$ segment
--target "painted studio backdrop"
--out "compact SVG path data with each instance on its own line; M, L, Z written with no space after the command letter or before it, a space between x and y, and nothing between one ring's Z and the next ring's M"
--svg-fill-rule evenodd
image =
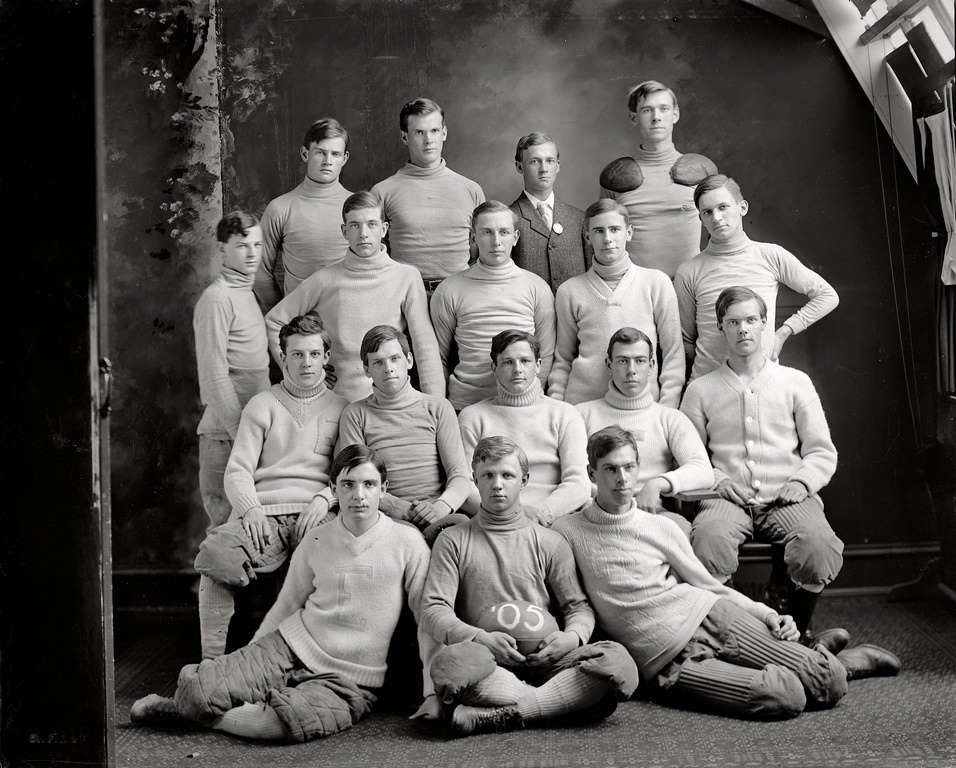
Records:
M677 91L681 112L674 139L679 151L705 153L740 183L751 207L745 223L750 238L781 243L832 284L842 299L837 311L787 343L781 362L806 370L819 390L840 456L839 470L823 496L831 522L852 553L873 545L934 540L929 491L918 470L920 450L935 430L932 298L936 264L915 185L832 41L735 0L614 1L322 0L299 1L107 3L106 159L110 200L110 342L118 377L112 420L114 561L117 570L189 568L206 523L197 486L197 424L200 413L191 320L193 304L219 268L213 229L224 208L243 207L260 214L269 200L295 186L303 175L297 152L306 127L320 116L336 116L351 132L351 156L340 180L352 191L368 188L405 163L397 117L403 102L422 94L443 104L449 131L444 153L448 166L480 183L488 197L510 203L522 189L513 161L516 139L536 129L554 136L562 156L557 193L582 209L598 198L598 173L610 159L631 153L638 139L625 113L628 88L643 79L658 79ZM798 297L783 291L777 316L787 317Z

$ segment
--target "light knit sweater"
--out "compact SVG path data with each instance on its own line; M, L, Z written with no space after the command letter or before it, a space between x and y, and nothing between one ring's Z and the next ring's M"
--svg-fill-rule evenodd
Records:
M557 521L554 528L570 542L586 593L590 598L600 624L610 637L624 645L633 657L644 680L650 680L684 648L718 599L727 598L763 622L773 610L721 584L707 572L695 555L687 538L675 523L664 516L642 511L633 504L624 514L610 514L594 502L585 510Z
M270 349L275 359L279 360L278 334L281 327L294 317L312 311L317 311L332 340L330 363L334 366L337 379L333 386L336 392L351 402L370 396L372 389L370 380L365 374L359 352L363 335L375 325L386 324L408 333L417 365L422 391L443 398L445 388L438 348L428 314L427 300L420 275L414 268L392 261L384 247L376 256L361 258L349 249L343 262L319 270L307 279L267 314L266 321Z
M556 517L567 514L587 503L590 497L590 484L587 474L586 436L583 419L572 405L545 397L536 379L525 393L513 396L499 387L497 396L466 408L458 415L466 463L470 467L476 444L482 437L503 436L511 438L526 452L529 461L530 480L522 492L522 503L539 509ZM477 489L473 486L471 503L477 507Z
M346 407L340 421L337 451L353 443L363 444L375 450L387 467L389 494L407 501L418 499L441 500L455 512L469 495L472 486L470 472L465 462L456 415L447 400L417 392L407 380L404 388L392 396L374 387L370 397Z
M255 281L255 293L267 311L317 269L341 261L348 249L348 243L341 231L343 203L352 193L336 181L331 184L320 184L307 177L292 190L272 200L265 209L260 222L263 234L263 256Z
M554 298L548 285L543 279L533 273L518 267L509 259L504 265L490 267L478 262L466 270L445 280L436 290L431 300L430 310L443 366L448 378L448 397L457 410L494 395L497 389L491 366L490 352L492 339L500 332L512 328L528 332L535 336L540 345L541 365L539 377L544 386L552 365L555 342L555 321ZM456 348L458 361L453 371L448 370L449 361Z
M791 480L802 482L813 495L829 482L837 467L837 455L820 400L810 379L804 372L768 361L749 384L745 385L726 363L716 370L690 383L680 409L688 416L707 446L713 464L716 484L727 478L752 489L758 502L767 502L773 499L781 486Z
M218 277L205 289L194 308L193 321L200 395L204 410L196 433L220 440L234 440L239 426L241 412L252 396L269 388L268 359L265 330L261 312L252 291L253 278L224 267Z
M691 380L710 372L722 364L728 355L726 338L717 326L715 303L722 289L738 285L749 287L764 299L767 305L767 323L762 336L762 348L768 357L772 354L774 343L776 302L779 285L783 284L810 299L803 307L784 321L794 334L798 334L833 310L840 303L837 293L822 277L802 264L792 253L777 245L752 241L742 232L729 243L711 243L700 253L678 269L675 283L686 355L694 360Z
M670 169L682 155L672 146L664 150L652 152L638 148L633 155L640 166L645 179L639 188L630 192L614 193L602 189L602 196L611 196L627 208L634 236L627 244L627 249L635 263L646 268L662 270L672 280L679 265L699 253L701 238L701 224L693 201L694 187L687 187L674 183L670 176Z
M583 419L589 436L607 426L617 425L632 433L638 444L639 461L638 490L649 480L661 476L672 484L672 495L683 491L710 488L713 483L713 471L705 448L691 421L678 410L654 402L648 387L636 397L627 397L618 390L612 381L604 398L577 405Z
M241 517L252 508L261 507L267 516L298 514L318 495L328 496L329 474L340 416L347 403L345 399L327 389L324 383L304 391L287 380L252 398L243 411L239 429L224 475L224 489L233 508L232 517Z
M380 196L384 203L385 217L389 222L388 242L393 258L399 262L415 266L424 278L434 279L447 277L466 268L470 257L470 229L472 211L485 200L484 192L477 183L449 169L443 160L438 168L427 169L408 163L393 175L376 184L371 191Z
M566 541L557 533L534 523L522 512L520 506L503 514L493 514L482 508L477 516L465 523L445 529L435 540L423 595L422 626L437 642L448 645L474 639L479 631L480 616L496 604L518 600L528 601L550 612L562 621L563 629L578 634L582 645L588 642L594 627L594 614L577 576L574 558Z
M389 644L405 601L420 625L422 591L428 569L429 551L420 533L412 527L380 515L375 524L360 536L355 536L346 528L341 515L328 524L311 530L293 553L288 573L275 603L265 617L253 641L277 629L298 657L314 673L339 673L361 686L380 687L384 681ZM433 691L428 673L436 645L428 633L418 630L419 649L424 667L423 695Z
M662 271L631 265L612 291L593 265L585 274L572 277L559 286L556 296L557 338L554 363L548 381L548 395L575 404L598 398L604 394L610 380L610 373L606 365L606 353L609 340L618 329L628 326L642 330L663 353L658 380L652 382L652 394L664 404L677 408L685 376L685 365L677 300L672 283Z

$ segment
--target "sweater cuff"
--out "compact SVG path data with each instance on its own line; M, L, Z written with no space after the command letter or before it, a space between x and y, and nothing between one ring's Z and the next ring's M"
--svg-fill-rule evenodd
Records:
M787 326L791 331L793 336L805 330L806 326L795 314L785 320L782 325Z
M581 646L586 645L590 638L591 632L585 625L579 624L573 624L568 626L565 631L573 632L579 637Z
M235 507L240 518L253 508L263 506L255 493L241 493L236 501Z
M810 495L816 495L823 488L826 483L826 479L820 477L819 473L812 469L807 467L802 467L799 471L789 478L789 481L797 481L806 486Z

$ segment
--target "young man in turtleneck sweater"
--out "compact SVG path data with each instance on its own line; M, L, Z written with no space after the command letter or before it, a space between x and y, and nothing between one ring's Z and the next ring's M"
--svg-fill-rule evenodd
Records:
M200 574L199 601L202 658L214 658L224 653L229 622L234 611L234 590L247 586L257 572L269 572L279 568L309 529L329 519L329 469L338 432L339 419L348 401L326 388L324 365L329 358L330 339L317 316L295 317L279 331L283 381L252 398L244 409L224 478L225 490L233 509L230 520L211 531L201 545L194 566Z
M199 483L205 511L209 519L208 532L227 521L231 508L223 487L223 476L240 422L241 411L252 396L269 388L268 355L264 323L253 292L253 282L262 254L262 231L255 217L242 211L233 211L224 216L217 226L218 251L224 262L219 276L201 295L194 309L193 321L200 395L204 410L197 431L199 438Z
M586 273L569 279L558 288L555 303L557 322L557 337L554 363L548 379L548 396L575 404L602 397L610 376L605 361L605 351L611 335L623 325L641 328L652 340L652 348L659 344L662 352L661 375L650 380L651 395L663 404L677 408L686 374L677 300L672 283L662 271L632 264L625 247L633 233L627 210L618 202L605 198L589 206L584 217L586 236L594 251L592 265Z
M348 405L340 419L338 448L353 444L363 444L375 451L389 468L389 492L383 495L379 508L391 517L410 522L424 529L431 524L456 512L471 491L457 420L453 409L446 399L421 393L412 387L409 375L413 360L407 337L392 326L378 325L369 330L362 340L360 352L365 372L372 382L373 392L367 399Z
M847 679L897 673L900 661L889 652L867 644L833 654L822 645L810 648L794 641L800 636L793 620L715 580L697 559L684 535L669 519L640 510L633 499L639 471L637 444L629 430L611 426L595 433L588 441L588 472L597 487L596 499L585 511L560 519L554 528L569 541L583 582L602 627L631 653L645 682L674 706L712 709L721 714L758 719L777 719L797 716L811 701L817 706L833 706L847 691Z
M417 361L421 389L428 394L444 397L445 385L435 336L428 314L427 300L419 275L413 267L393 261L382 243L389 224L384 220L381 199L367 191L361 191L349 197L343 206L341 231L348 241L349 249L343 261L314 273L269 312L266 321L270 349L274 357L278 358L277 331L291 317L313 311L318 313L334 342L331 363L336 372L335 391L352 403L371 394L372 386L365 374L359 353L360 340L367 329L380 324L387 324L408 332Z
M519 237L516 214L500 201L487 201L476 208L472 217L473 237L478 249L478 260L473 266L443 282L432 298L430 311L448 384L448 397L457 411L495 394L495 381L486 361L492 338L504 329L515 328L526 331L538 339L541 351L540 381L544 386L552 364L555 336L554 297L547 283L537 275L516 266L511 257L512 250ZM449 369L451 362L458 359L453 371Z
M762 346L769 359L776 361L785 342L790 336L801 332L836 308L840 300L834 289L819 275L805 266L791 253L778 245L751 241L743 230L743 218L750 208L738 185L733 179L721 174L706 177L695 189L694 198L700 217L710 236L710 241L703 251L678 269L675 284L687 362L693 364L690 381L719 367L727 358L728 346L716 319L715 302L722 289L745 284L762 297L768 309L767 323L762 332ZM775 329L775 310L778 288L782 284L808 297L807 303Z
M679 410L654 402L649 385L656 367L654 347L649 337L640 330L627 327L617 330L610 338L606 355L606 365L612 375L605 397L576 405L582 416L589 436L605 427L616 425L630 431L639 447L640 468L635 489L635 503L643 511L666 514L688 534L691 526L683 516L665 510L661 502L662 495L671 496L684 491L710 488L713 484L713 471L705 448L693 424Z
M644 180L637 187L621 193L610 191L604 193L621 203L628 209L635 234L626 247L634 262L642 267L661 270L672 280L679 265L691 258L700 250L701 230L693 202L693 186L674 180L682 175L674 169L679 165L683 155L673 146L673 130L681 115L674 92L659 82L648 80L632 88L628 96L629 121L639 130L640 144L634 155Z
M449 169L442 157L442 149L447 136L444 112L440 105L430 99L418 98L404 104L400 114L401 137L408 150L409 161L392 176L374 185L371 191L383 200L385 216L390 223L389 246L395 261L417 267L429 296L443 279L466 268L470 259L469 236L470 212L485 200L483 191L477 183Z
M535 337L523 331L509 328L495 336L491 345L491 366L497 386L497 395L465 408L458 417L466 461L470 462L478 441L487 436L506 436L525 445L530 464L530 477L524 493L523 511L542 525L550 526L554 520L583 506L590 499L590 484L585 473L586 457L586 432L580 415L572 405L544 396L538 377L541 365L539 344ZM480 507L479 491L475 488L463 508L475 515Z
M344 258L348 245L340 230L340 208L351 193L339 181L340 174L349 157L349 133L339 122L332 118L323 118L313 123L306 132L300 152L301 159L306 165L305 178L296 188L270 202L262 216L264 255L255 280L255 292L264 312L269 311L286 295L319 268L336 263Z
M571 551L560 535L539 526L522 510L521 492L528 482L528 460L521 448L507 437L485 437L476 445L471 465L482 503L476 518L442 532L435 542L423 593L421 627L442 645L430 667L436 695L426 701L416 715L437 718L440 702L454 706L451 727L461 735L511 729L569 714L564 723L603 719L614 711L617 699L628 699L637 684L637 670L624 648L613 641L587 645L594 627L594 614L579 583ZM560 616L563 624L542 638L533 651L522 653L514 636L503 631L486 631L488 610L497 604L523 600Z

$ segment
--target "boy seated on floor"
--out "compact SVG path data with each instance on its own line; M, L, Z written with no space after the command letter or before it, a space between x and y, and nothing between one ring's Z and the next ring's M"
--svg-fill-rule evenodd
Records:
M134 702L130 712L130 722L147 724L171 718L184 718L213 729L246 738L285 742L302 742L344 731L367 715L385 678L387 650L405 601L417 619L430 553L421 535L414 528L379 513L378 503L387 486L385 464L366 446L350 445L336 455L329 473L340 510L333 521L309 532L293 555L289 571L278 598L249 644L224 656L183 667L173 698L151 694ZM432 690L427 672L435 645L428 636L419 631L419 646L424 668L424 693L427 698Z
M565 715L564 724L602 719L614 712L616 701L628 698L637 686L637 669L625 649L615 642L587 643L594 627L594 614L579 583L571 551L561 536L539 525L521 509L521 491L529 480L528 460L521 448L509 438L494 436L479 440L472 458L473 475L481 496L481 509L472 520L444 530L436 539L423 596L421 627L444 646L436 653L431 671L436 693L416 714L436 718L440 702L454 706L451 727L461 735L511 729ZM553 599L563 623L527 647L519 646L516 636L544 625ZM503 628L512 632L483 629L496 605ZM520 626L516 603L522 601L532 604Z
M390 325L377 325L369 330L362 340L360 353L365 372L372 382L373 393L363 400L350 404L343 412L339 427L339 445L363 444L375 450L389 468L389 492L383 495L379 508L391 517L413 523L423 529L457 511L471 491L457 418L450 403L445 399L421 393L412 386L409 377L414 361L406 335Z
M594 502L584 511L556 521L554 528L571 544L583 582L604 631L627 648L638 665L642 679L656 686L654 691L675 706L708 709L730 716L770 719L795 717L811 702L818 707L834 706L847 691L847 680L876 675L895 675L901 664L892 653L871 644L842 650L835 656L820 643L811 648L797 642L800 634L793 620L715 580L696 557L686 537L670 519L638 509L633 497L639 474L639 456L633 434L619 426L611 426L594 433L588 441L588 473L598 489Z
M372 388L360 362L359 347L361 336L369 327L384 323L408 332L417 361L421 390L443 398L445 385L434 332L429 317L425 290L416 268L391 260L382 240L389 227L383 216L382 200L366 190L349 196L342 208L342 232L350 245L343 261L316 271L283 299L265 316L270 350L274 357L278 356L277 331L292 316L313 312L320 315L335 344L330 361L336 373L335 391L352 403L371 394Z

